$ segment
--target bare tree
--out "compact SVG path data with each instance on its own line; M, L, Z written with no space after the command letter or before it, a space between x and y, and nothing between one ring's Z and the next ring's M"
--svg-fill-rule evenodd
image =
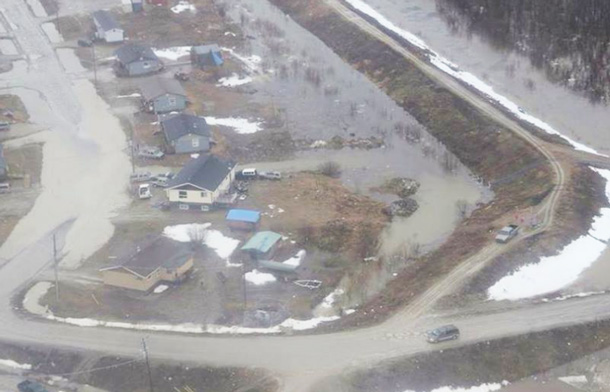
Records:
M469 206L467 201L463 199L459 199L455 202L455 206L458 213L459 218L462 219L466 217L468 212L468 206Z
M339 178L341 175L341 169L340 165L336 162L332 161L328 161L328 162L323 163L318 166L318 172L323 175L333 178Z

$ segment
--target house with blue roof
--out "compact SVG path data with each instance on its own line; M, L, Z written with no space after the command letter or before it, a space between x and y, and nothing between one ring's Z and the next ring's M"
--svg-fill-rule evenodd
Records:
M230 209L225 217L227 224L231 230L239 230L254 231L259 227L261 219L261 214L259 211L243 209Z
M257 260L261 259L264 260L272 258L278 246L282 239L282 235L271 231L260 231L250 238L240 249L250 254L253 258Z

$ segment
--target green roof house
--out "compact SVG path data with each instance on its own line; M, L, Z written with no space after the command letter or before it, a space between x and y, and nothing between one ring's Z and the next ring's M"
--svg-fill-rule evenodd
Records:
M277 246L282 238L280 234L270 231L260 231L253 236L242 246L241 250L250 253L251 256L256 259L270 259L273 255L277 248Z

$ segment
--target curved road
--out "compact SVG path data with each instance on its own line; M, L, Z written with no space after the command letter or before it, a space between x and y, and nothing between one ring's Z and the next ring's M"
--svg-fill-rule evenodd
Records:
M463 328L463 339L442 346L449 347L610 317L610 296L598 296L544 304L518 307L506 312L460 318L438 315L426 315L426 311L441 297L455 289L504 248L491 244L479 254L468 260L414 302L385 323L369 328L324 335L296 336L279 336L221 337L146 333L151 357L166 360L190 361L205 364L256 367L266 368L283 376L285 391L305 391L317 380L328 375L339 373L347 369L373 365L382 359L439 349L424 342L420 332L431 326L453 321ZM144 334L136 331L115 329L77 327L44 321L15 313L9 299L51 262L51 231L27 246L0 269L0 339L31 344L44 344L81 350L91 350L128 356L140 356L140 339ZM71 82L60 67L49 43L23 0L4 0L2 6L10 20L20 28L14 32L20 45L30 56L30 65L39 67L40 79L34 81L58 115L67 122L77 122L79 110L70 87ZM378 37L417 64L431 76L534 145L552 162L558 185L564 181L563 170L544 145L491 105L466 89L457 82L420 61L398 44L348 10L335 0L327 0L333 7L362 28ZM557 186L544 206L544 223L550 226L561 187ZM62 242L71 223L67 223L54 230Z

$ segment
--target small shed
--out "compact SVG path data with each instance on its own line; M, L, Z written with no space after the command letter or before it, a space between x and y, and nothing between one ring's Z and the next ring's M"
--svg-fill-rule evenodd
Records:
M224 62L219 46L216 44L207 45L193 46L191 50L191 62L192 64L201 68L210 67L221 66Z
M140 90L142 94L142 101L144 109L149 112L156 113L165 113L175 111L181 111L185 109L187 104L187 99L186 92L178 81L172 78L165 78L160 76L146 79L140 84Z
M143 0L131 0L132 4L132 9L134 13L143 11Z
M233 230L240 230L253 231L257 229L260 224L261 219L261 215L259 211L243 209L232 209L228 211L226 216L226 220L229 227Z
M0 181L3 181L7 179L8 175L8 165L4 157L2 145L0 145Z
M114 18L111 13L105 10L99 10L92 13L94 23L96 28L96 37L103 40L108 43L123 42L124 38L124 31L119 25Z
M250 238L241 248L241 250L247 252L255 259L268 259L272 258L282 238L280 234L270 231L260 231Z

